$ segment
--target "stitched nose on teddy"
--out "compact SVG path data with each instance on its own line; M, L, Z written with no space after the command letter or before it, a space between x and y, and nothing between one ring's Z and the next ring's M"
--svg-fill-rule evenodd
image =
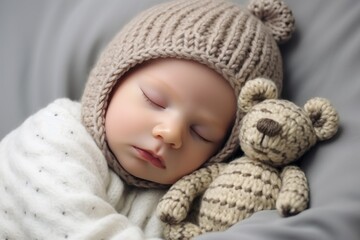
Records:
M267 118L261 118L257 123L256 127L258 130L260 132L267 136L272 137L278 135L281 131L281 125L277 122L271 119Z

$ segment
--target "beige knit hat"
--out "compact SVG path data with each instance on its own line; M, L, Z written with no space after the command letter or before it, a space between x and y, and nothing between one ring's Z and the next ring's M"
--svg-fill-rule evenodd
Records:
M231 2L220 0L177 0L158 5L143 12L136 17L121 30L105 49L96 65L91 72L82 99L82 119L83 123L107 158L110 167L129 184L141 187L161 187L162 185L137 178L127 173L120 165L108 148L105 137L105 114L107 109L110 93L118 81L129 69L150 59L163 58L175 58L191 60L204 64L213 69L224 77L232 87L237 97L245 81L258 77L272 79L280 90L282 86L282 60L277 44L284 42L290 38L294 28L294 20L291 11L281 0L252 0L247 9ZM237 109L236 120L230 135L222 149L208 161L204 165L222 161L230 157L238 147L238 130L243 113Z

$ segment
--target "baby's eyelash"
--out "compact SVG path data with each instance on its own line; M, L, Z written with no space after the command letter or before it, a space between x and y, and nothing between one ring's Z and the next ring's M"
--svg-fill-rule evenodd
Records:
M202 140L208 143L212 143L212 141L204 137L197 132L193 129L190 130L198 137Z
M147 96L143 91L142 94L145 100L150 103L153 104L153 103Z
M142 94L146 101L152 105L156 107L161 108L163 109L164 107L158 104L152 100L147 96L143 90L141 90L142 92Z

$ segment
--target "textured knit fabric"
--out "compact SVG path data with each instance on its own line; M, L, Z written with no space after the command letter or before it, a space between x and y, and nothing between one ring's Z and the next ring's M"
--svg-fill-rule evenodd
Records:
M0 142L0 239L14 240L53 239L156 239L161 235L162 225L152 212L163 193L159 190L128 188L113 171L109 169L104 156L80 121L80 104L66 99L60 99L29 118L18 128L13 131Z
M142 13L125 26L121 32L117 34L104 51L90 75L82 99L82 118L84 124L106 156L110 166L128 183L143 187L158 187L158 184L144 181L133 177L124 170L109 150L106 141L104 122L107 107L111 92L118 81L127 71L137 65L149 60L159 58L177 58L196 61L206 65L220 74L228 81L237 97L243 84L248 80L260 76L272 79L280 90L282 86L282 60L277 44L289 39L294 29L294 20L291 12L281 0L255 0L250 2L248 9L227 1L219 0L179 0L156 6ZM238 147L238 126L243 114L239 109L236 114L236 120L229 137L221 150L210 159L205 165L223 161L233 154Z

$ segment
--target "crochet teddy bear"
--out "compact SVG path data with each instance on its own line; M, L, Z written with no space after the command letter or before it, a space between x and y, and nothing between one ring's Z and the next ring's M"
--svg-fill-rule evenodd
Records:
M241 91L238 102L239 106L246 114L242 120L239 131L240 146L245 155L235 159L228 163L220 163L199 169L177 181L162 198L158 205L157 212L160 218L165 224L164 235L166 239L189 239L205 232L216 231L222 231L241 220L249 217L257 211L276 208L282 217L296 214L307 208L309 197L307 180L303 171L298 167L290 164L299 158L318 141L329 139L337 132L339 118L337 112L327 99L315 98L308 100L302 109L290 101L277 98L277 88L273 82L262 78L257 78L246 83Z

